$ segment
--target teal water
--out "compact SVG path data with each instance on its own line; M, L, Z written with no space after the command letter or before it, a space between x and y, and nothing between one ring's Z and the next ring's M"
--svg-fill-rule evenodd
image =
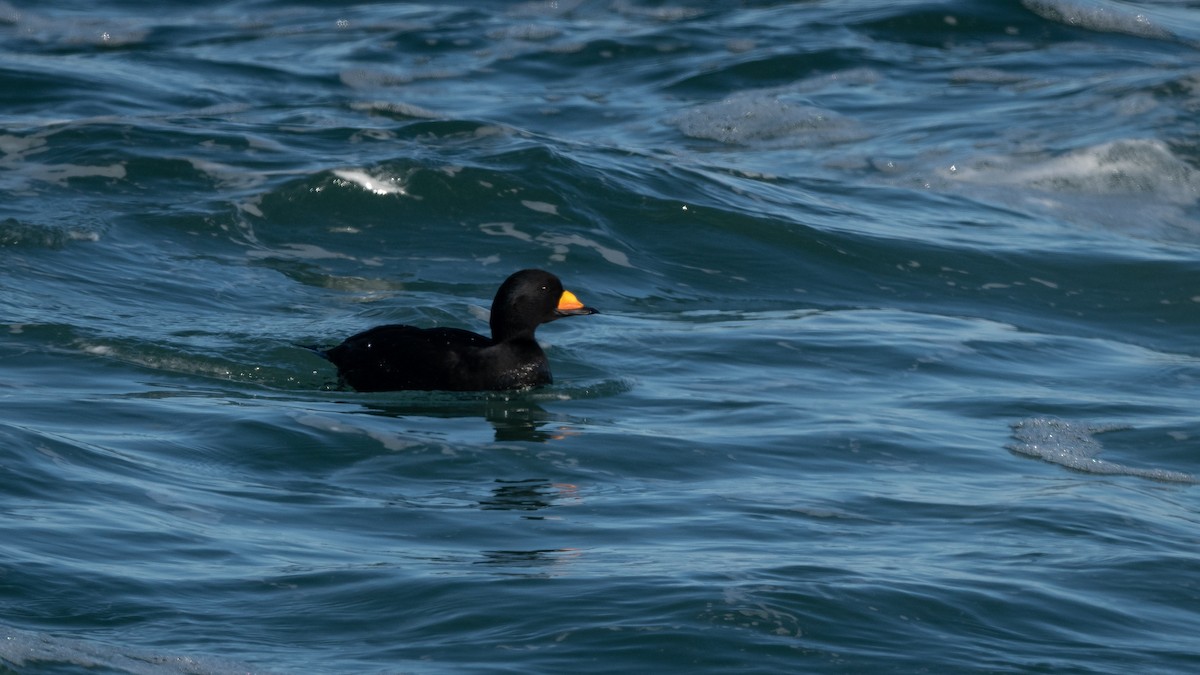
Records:
M663 3L650 0L345 4L242 0L208 8L192 3L0 3L0 673L171 673L304 672L1191 673L1200 668L1199 425L1200 195L1200 6L1166 1ZM296 344L332 344L368 326L395 322L485 329L491 294L511 271L548 268L600 315L552 323L538 331L556 374L553 387L509 394L359 393L338 389L333 368Z

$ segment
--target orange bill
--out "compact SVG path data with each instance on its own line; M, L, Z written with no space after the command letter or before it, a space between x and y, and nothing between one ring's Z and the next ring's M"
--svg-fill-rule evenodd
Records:
M584 304L570 291L564 291L557 305L557 310L564 311L576 310L584 308Z
M556 308L556 316L588 315L599 313L595 309L585 306L574 294L569 291L564 291L560 298Z

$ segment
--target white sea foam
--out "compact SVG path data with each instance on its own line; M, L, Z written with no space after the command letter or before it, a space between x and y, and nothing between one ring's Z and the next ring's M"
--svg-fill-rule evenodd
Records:
M622 251L606 246L597 241L578 234L566 234L544 233L535 237L519 229L514 223L509 222L483 223L480 228L485 234L496 236L505 236L528 242L534 242L552 249L551 260L564 261L573 247L591 249L608 262L624 267L633 267L627 254Z
M1018 442L1007 447L1013 452L1042 459L1078 471L1097 474L1133 476L1168 482L1191 483L1200 483L1200 479L1190 474L1171 470L1138 468L1099 459L1095 456L1103 449L1095 434L1127 428L1121 425L1093 425L1050 418L1030 418L1013 424L1013 436Z
M1175 154L1169 145L1158 139L1123 139L1054 155L1032 153L994 157L958 163L943 172L944 178L979 197L1077 223L1086 227L1098 226L1143 237L1168 241L1194 241L1200 231L1194 216L1194 209L1200 197L1200 172Z
M670 120L683 133L691 138L708 139L730 144L748 144L785 141L790 145L817 145L847 141L861 137L862 133L852 121L831 110L795 102L763 92L748 92L736 94L717 102L698 105L683 112Z
M1104 195L1120 194L1152 196L1181 204L1190 204L1200 197L1200 172L1178 158L1163 141L1155 139L1125 139L1081 149L1053 157L1012 157L987 160L974 165L956 167L950 175L959 180L987 184L1021 185L1050 192Z
M36 161L35 156L46 151L48 138L70 127L66 126L48 126L27 135L0 135L0 190L21 193L30 192L32 183L40 182L66 186L70 179L96 177L118 180L127 177L124 161L105 165L52 164Z
M216 657L170 654L120 648L92 642L0 626L0 669L7 665L31 672L52 667L70 666L81 670L162 675L176 673L195 675L205 674L250 673L255 671L247 665Z
M1023 3L1026 8L1045 19L1093 31L1122 33L1150 38L1168 39L1174 37L1172 32L1161 26L1155 18L1146 13L1144 9L1135 9L1115 2L1072 0L1025 0Z
M0 246L40 246L52 248L60 247L75 241L97 241L101 238L98 230L75 224L68 226L48 225L37 223L28 223L9 218L0 220Z

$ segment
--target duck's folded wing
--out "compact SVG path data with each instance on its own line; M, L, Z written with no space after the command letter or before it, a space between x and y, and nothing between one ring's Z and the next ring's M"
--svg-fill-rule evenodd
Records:
M355 389L362 391L461 389L468 383L459 382L465 365L473 352L491 345L491 340L474 332L453 328L437 328L425 329L404 325L384 325L355 335L325 353L326 357L338 367L341 379Z

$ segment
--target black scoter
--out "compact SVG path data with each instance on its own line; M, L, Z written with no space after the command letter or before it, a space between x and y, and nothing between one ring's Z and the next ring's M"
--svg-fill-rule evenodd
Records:
M499 288L492 303L490 319L491 338L466 330L454 328L422 328L398 324L379 326L354 335L335 347L318 353L337 366L340 381L358 391L433 390L474 391L521 389L553 383L547 357L533 336L538 326L564 316L596 314L597 310L584 306L570 291L565 291L558 277L544 270L528 269L513 273Z

